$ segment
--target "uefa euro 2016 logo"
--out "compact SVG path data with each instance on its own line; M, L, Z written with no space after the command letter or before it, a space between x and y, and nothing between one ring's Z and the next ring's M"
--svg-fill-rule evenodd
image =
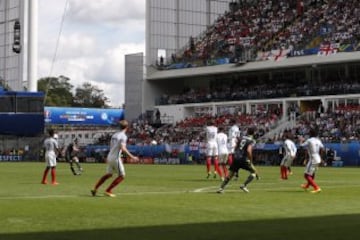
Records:
M46 122L50 122L51 121L50 116L51 118L51 112L48 110L44 110L45 123Z

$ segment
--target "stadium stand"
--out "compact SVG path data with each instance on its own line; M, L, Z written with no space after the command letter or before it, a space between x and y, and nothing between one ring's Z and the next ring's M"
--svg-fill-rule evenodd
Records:
M155 128L151 122L136 122L130 138L133 144L143 145L149 144L153 138L159 143L185 144L190 146L195 143L201 145L204 124L208 118L214 118L219 126L224 126L227 130L230 119L235 118L242 130L250 124L258 128L257 136L259 143L268 143L273 147L271 156L263 152L258 153L264 164L269 158L272 164L278 161L277 150L284 131L292 131L295 136L306 136L310 128L316 126L320 131L322 140L328 144L359 142L360 123L359 119L360 91L359 53L360 47L360 26L358 18L360 11L360 2L355 0L346 1L324 0L296 0L292 1L246 0L233 2L229 10L222 15L199 36L191 36L187 45L165 62L170 64L163 66L157 71L152 71L147 79L156 90L155 108L162 112L161 118L171 116L175 121ZM171 81L175 83L164 90L163 85Z
M360 4L357 0L341 1L332 0L324 1L305 0L301 1L286 1L254 0L252 1L241 1L233 8L220 17L200 36L190 38L189 43L185 50L172 56L172 63L163 69L174 69L224 64L235 62L245 62L271 59L278 60L285 57L292 57L305 54L327 54L335 52L356 51L360 49L359 41L360 31L360 25L357 17L360 11Z

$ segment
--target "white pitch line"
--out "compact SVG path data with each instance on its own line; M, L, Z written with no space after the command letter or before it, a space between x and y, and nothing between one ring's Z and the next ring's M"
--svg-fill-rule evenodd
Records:
M0 197L0 200L8 200L25 199L41 199L58 198L67 198L78 197L78 195L42 195L36 196L32 195L25 195L21 196L12 196Z
M192 193L196 193L209 192L211 188L212 189L216 189L216 187L207 187L203 188L192 190L171 191L165 192L158 191L152 192L128 192L118 193L119 196L124 196L124 195L128 196L137 195L152 195L167 194L165 195L172 194L177 194ZM59 198L73 198L81 196L82 195L40 195L36 196L32 195L23 195L21 196L5 196L1 197L0 195L0 200L4 200L25 199L40 199ZM99 191L98 196L102 196L102 192L101 194ZM89 197L91 196L89 191Z
M187 190L163 192L159 191L155 192L130 192L118 193L119 197L123 196L148 195L158 195L163 194L167 195L172 194L198 193L204 193L215 192L219 186L209 186L207 187L199 188L192 190ZM21 196L0 196L0 200L5 200L28 199L41 199L62 198L73 198L80 197L86 195L40 195L36 196L32 195L23 195ZM279 187L275 187L267 188L269 187L251 189L251 191L262 191L267 192L265 191L288 190L292 190L297 189L301 191L300 187L292 186L281 186ZM343 188L358 187L360 184L348 184L344 185L339 185L327 186L323 187L323 190L326 191L326 189ZM239 191L240 189L229 188L232 186L228 184L227 192ZM91 196L89 191L88 197L92 197ZM98 196L102 196L102 193L99 193Z
M41 195L37 196L31 195L24 195L22 196L6 196L0 197L0 200L7 200L26 199L41 199L60 198L73 198L83 196L85 195ZM120 197L126 195L126 196L137 195L150 195L169 194L176 194L191 193L194 191L185 190L184 191L180 191L162 192L132 192L118 193L118 194ZM102 196L102 193L98 193L98 196ZM88 197L91 197L90 192L89 193Z
M214 187L216 186L210 186L212 187L207 187L196 189L191 192L195 193L208 192L211 190L219 188L217 187L219 186Z

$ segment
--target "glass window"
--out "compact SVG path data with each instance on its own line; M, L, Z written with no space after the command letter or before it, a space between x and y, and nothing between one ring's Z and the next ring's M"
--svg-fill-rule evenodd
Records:
M15 112L15 97L13 96L0 96L0 112Z
M17 100L17 112L27 112L38 113L42 113L44 109L43 102L43 98L41 97L17 97L16 102Z

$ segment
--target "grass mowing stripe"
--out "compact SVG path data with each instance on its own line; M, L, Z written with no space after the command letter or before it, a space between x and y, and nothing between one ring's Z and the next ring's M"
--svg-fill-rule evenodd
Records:
M205 165L126 165L127 176L125 181L113 192L119 196L115 199L104 197L95 198L90 195L90 190L104 172L105 164L82 164L85 170L82 176L72 176L68 164L59 163L57 167L59 186L45 186L40 184L44 163L0 163L0 239L13 240L39 239L43 240L122 239L172 240L195 239L235 239L239 237L249 239L305 239L309 237L319 240L346 239L350 231L353 239L359 239L358 222L360 215L360 176L358 168L321 168L316 179L324 192L317 194L304 193L299 185L305 181L302 175L303 167L293 167L294 174L286 181L279 180L279 168L258 166L262 178L258 181L254 180L249 186L250 194L243 193L239 188L242 181L231 181L224 194L215 194L220 184L219 179L205 179ZM110 181L109 181L99 191L100 196ZM248 176L245 172L239 176L243 180Z
M185 191L173 191L165 192L167 191L157 192L125 192L119 193L119 197L124 196L148 195L160 195L175 194L198 193L208 193L215 192L220 186L208 186L210 187L205 187L197 189ZM24 199L37 199L56 198L60 198L93 197L90 194L88 196L80 195L43 195L39 196L33 195L9 196L0 196L0 200ZM250 190L251 192L256 191L265 191L286 190L296 190L299 192L304 192L304 190L300 188L288 187L278 187L270 188L268 187L264 188L258 187ZM360 184L352 184L350 185L348 184L346 185L326 186L326 189L336 189L340 186L343 188L347 188L360 187ZM243 192L239 189L230 189L233 185L229 184L225 192ZM267 183L267 185L276 185L273 183ZM96 197L106 196L100 194Z

